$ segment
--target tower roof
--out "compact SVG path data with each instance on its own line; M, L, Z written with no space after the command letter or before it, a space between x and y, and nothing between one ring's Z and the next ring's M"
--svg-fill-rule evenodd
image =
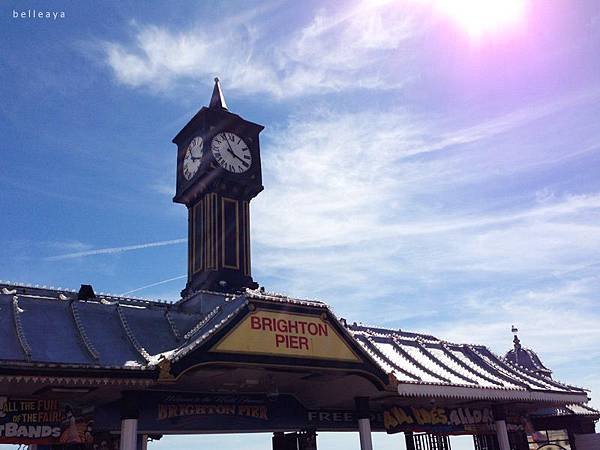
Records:
M513 332L515 333L513 341L513 349L512 349L506 353L505 358L512 363L518 365L536 373L547 377L551 377L552 371L545 366L537 354L532 350L521 346L521 344L517 334L518 330L513 327Z
M221 87L219 77L214 78L215 83L210 101L209 108L213 109L214 108L218 108L227 109L227 107Z

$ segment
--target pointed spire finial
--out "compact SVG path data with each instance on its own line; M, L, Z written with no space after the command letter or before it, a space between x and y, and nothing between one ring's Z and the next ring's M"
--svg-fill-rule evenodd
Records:
M228 109L221 89L219 77L214 78L215 83L212 95L209 104L209 108L217 108Z

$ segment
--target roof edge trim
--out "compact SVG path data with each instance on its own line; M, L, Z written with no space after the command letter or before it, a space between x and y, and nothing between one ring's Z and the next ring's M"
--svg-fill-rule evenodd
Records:
M538 401L544 401L567 404L572 403L580 403L588 401L587 394L583 393L557 393L529 390L507 390L469 387L430 385L399 383L397 390L398 394L403 397L429 397L492 400L515 400Z

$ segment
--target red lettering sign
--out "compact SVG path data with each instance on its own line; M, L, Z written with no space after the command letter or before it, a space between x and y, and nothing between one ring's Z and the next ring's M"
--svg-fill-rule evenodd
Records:
M304 350L310 350L310 336L329 336L328 324L324 323L317 323L306 320L280 319L265 317L261 317L257 315L250 316L250 329L262 332L275 332L274 339L275 347L282 348Z

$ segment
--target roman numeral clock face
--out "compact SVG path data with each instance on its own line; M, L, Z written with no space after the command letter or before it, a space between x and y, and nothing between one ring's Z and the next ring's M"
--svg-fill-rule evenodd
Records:
M190 143L187 148L184 156L182 172L183 171L184 179L189 180L195 175L198 170L200 166L203 154L203 140L200 136L196 136Z
M216 135L212 140L211 149L214 157L221 166L228 171L234 173L241 173L245 172L251 167L252 161L251 153L248 147L242 138L231 132L223 132Z

